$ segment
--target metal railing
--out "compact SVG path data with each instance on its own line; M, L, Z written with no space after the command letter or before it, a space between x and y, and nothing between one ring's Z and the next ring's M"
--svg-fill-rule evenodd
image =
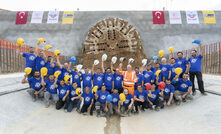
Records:
M14 42L10 41L5 41L7 40L0 39L0 73L9 73L18 72L22 72L24 71L25 63L25 58L21 56L16 54L16 51L18 47L18 44ZM28 52L29 46L27 45L23 45L21 48L21 52ZM53 53L54 52L49 51L45 51L45 53L47 56L51 55L52 57ZM65 58L64 56L60 56L61 61L62 63ZM39 49L40 52L43 49Z

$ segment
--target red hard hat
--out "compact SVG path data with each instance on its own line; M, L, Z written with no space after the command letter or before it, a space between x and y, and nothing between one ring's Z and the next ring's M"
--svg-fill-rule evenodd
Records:
M159 84L159 88L160 90L164 89L166 85L165 82L161 81Z
M146 83L145 86L147 91L149 91L151 88L151 84L150 83Z

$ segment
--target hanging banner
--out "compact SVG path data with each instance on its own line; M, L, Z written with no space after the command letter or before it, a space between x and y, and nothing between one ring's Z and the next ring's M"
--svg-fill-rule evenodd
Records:
M181 15L180 11L169 11L169 16L170 24L182 24Z
M205 25L206 24L216 24L215 12L213 11L202 11L204 20Z
M165 24L164 13L164 11L152 11L153 20L153 24Z
M197 11L186 11L186 14L187 24L199 24L199 20Z
M33 11L31 21L31 23L42 23L43 13L45 12L41 11Z
M49 10L48 15L47 23L58 23L59 15L59 11L50 11Z
M27 22L28 11L18 11L16 16L16 20L15 24L26 24Z
M74 16L74 11L64 11L63 13L62 24L73 24Z

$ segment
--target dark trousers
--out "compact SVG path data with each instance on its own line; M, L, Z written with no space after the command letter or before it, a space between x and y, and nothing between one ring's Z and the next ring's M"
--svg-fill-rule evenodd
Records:
M34 72L37 70L32 69L31 73L27 76L29 78L27 79L34 77ZM29 87L31 88L31 83L29 83Z
M84 104L81 109L81 113L84 113L88 111L88 108L90 105L91 104L87 105ZM93 112L93 105L92 108L90 109L90 113L92 116Z
M68 105L67 111L70 112L72 111L74 107L77 107L78 110L80 107L80 103L79 99L75 99L74 101L71 101L71 99Z
M148 108L148 102L146 101L143 102L137 101L134 102L135 110L138 111L138 106L141 106L142 109L145 110L143 109Z
M158 97L156 100L152 102L154 106L155 105L157 107L162 107L160 108L164 107L163 101L161 101ZM149 103L146 104L148 104L148 108L151 108L153 106Z
M67 109L68 107L68 105L69 97L66 97L65 101L62 101L62 99L60 97L56 104L56 109L58 110L62 108L64 105L64 109Z
M204 84L202 78L202 73L200 72L190 72L190 80L192 83L192 92L195 92L195 87L194 82L195 76L196 76L199 89L201 93L202 93L206 92L204 90Z

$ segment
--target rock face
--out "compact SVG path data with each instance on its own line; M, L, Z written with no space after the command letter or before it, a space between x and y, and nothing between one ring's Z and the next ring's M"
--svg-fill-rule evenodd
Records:
M100 61L103 54L106 53L108 57L106 62L104 63L105 67L109 67L111 62L111 57L115 56L119 59L120 57L125 57L126 59L124 63L126 65L129 58L131 58L135 59L134 63L132 64L139 66L141 62L142 59L146 57L145 53L144 55L141 39L139 34L134 27L135 26L130 25L129 22L119 18L107 18L98 22L92 27L90 29L84 42L84 44L81 57L83 65L90 68L92 65L95 59L97 59ZM114 65L115 67L118 65L119 61ZM99 63L99 65L97 67L101 65Z

